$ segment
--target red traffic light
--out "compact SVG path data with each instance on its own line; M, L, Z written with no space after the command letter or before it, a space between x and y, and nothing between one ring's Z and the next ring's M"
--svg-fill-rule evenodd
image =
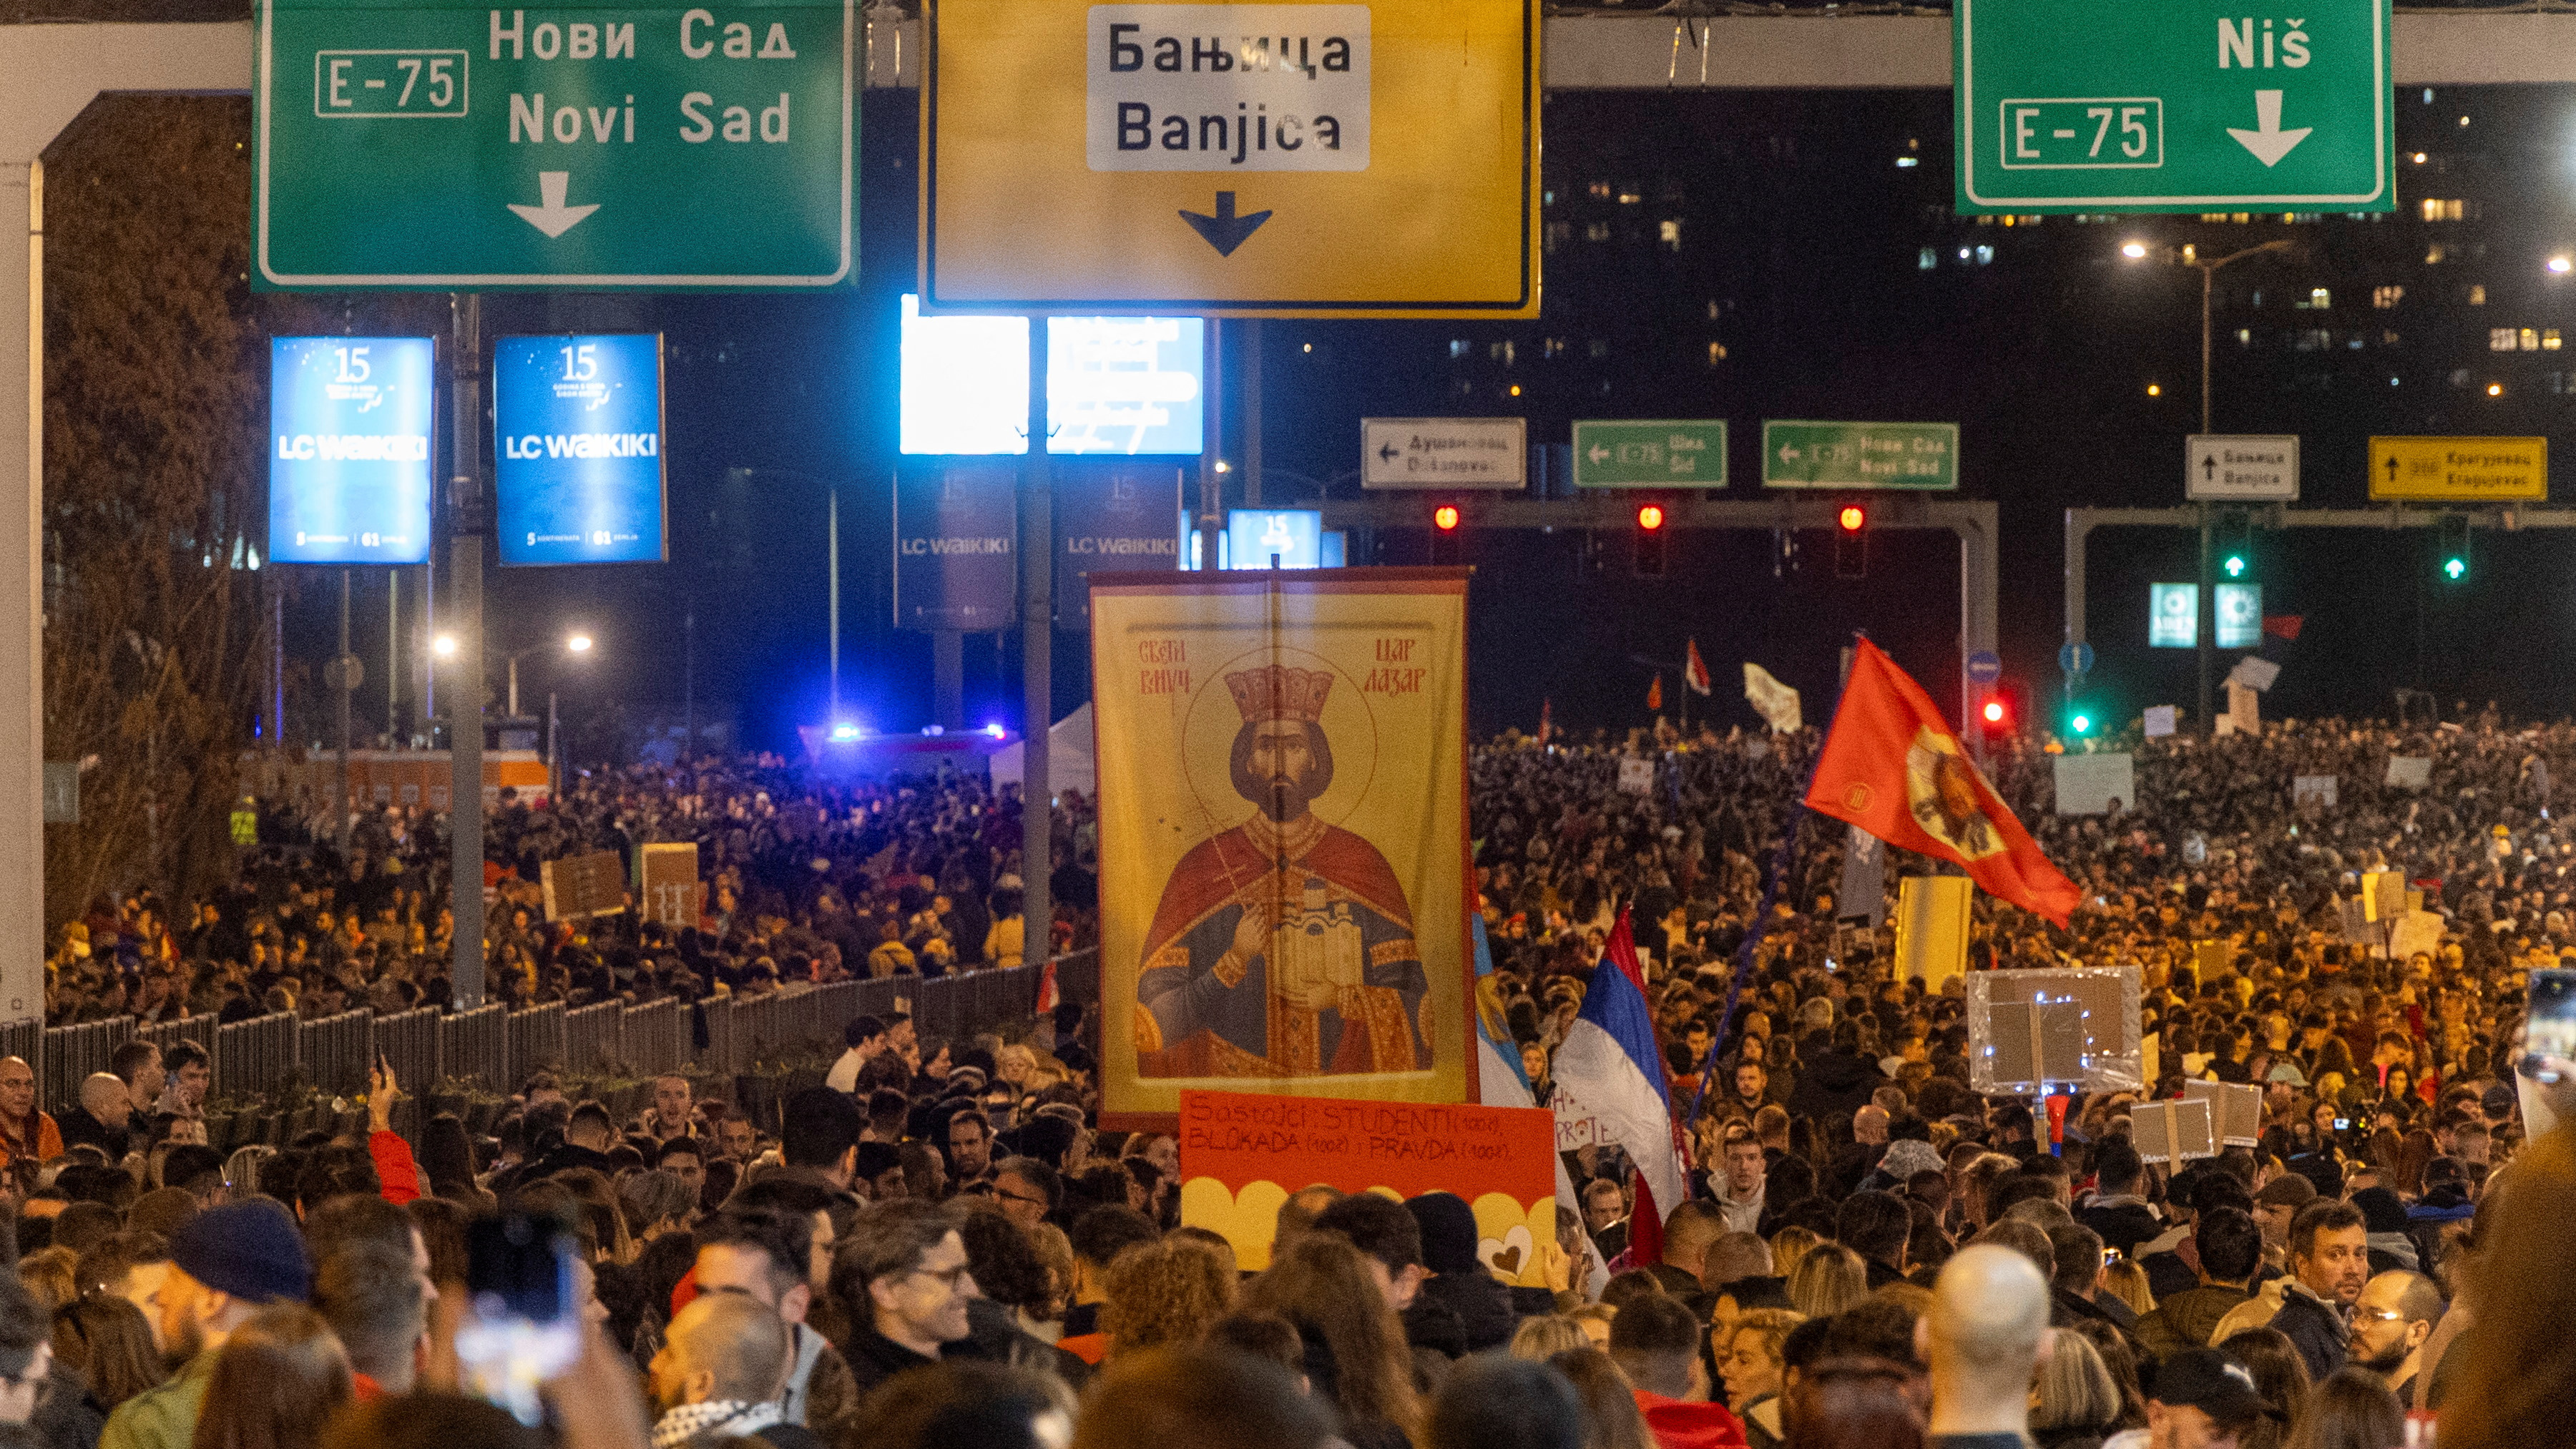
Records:
M1659 505L1650 503L1642 506L1637 510L1636 521L1640 528L1649 531L1659 530L1665 522L1665 510Z
M1988 725L1999 726L2005 722L2007 713L2005 705L1999 700L1990 699L1984 704L1982 712L1984 720Z
M1865 527L1867 520L1866 510L1858 505L1845 505L1838 511L1837 520L1839 528L1845 533L1857 533Z
M1441 505L1435 509L1432 518L1435 528L1442 532L1452 532L1459 526L1461 519L1460 509L1453 505Z

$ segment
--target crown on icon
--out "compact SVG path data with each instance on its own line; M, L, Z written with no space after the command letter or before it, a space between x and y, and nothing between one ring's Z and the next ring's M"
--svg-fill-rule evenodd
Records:
M1334 680L1331 672L1274 665L1225 675L1224 680L1243 719L1248 723L1287 718L1317 723Z

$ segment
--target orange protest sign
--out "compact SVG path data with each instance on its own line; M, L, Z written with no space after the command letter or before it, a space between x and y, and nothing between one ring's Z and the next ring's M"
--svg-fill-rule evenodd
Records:
M1234 1246L1240 1266L1253 1271L1267 1266L1279 1207L1299 1188L1322 1183L1347 1192L1375 1191L1401 1199L1441 1190L1467 1201L1477 1218L1479 1258L1507 1282L1544 1285L1544 1246L1555 1242L1554 1118L1547 1109L1425 1104L1233 1093L1190 1089L1180 1093L1179 1128L1182 1222L1219 1232Z

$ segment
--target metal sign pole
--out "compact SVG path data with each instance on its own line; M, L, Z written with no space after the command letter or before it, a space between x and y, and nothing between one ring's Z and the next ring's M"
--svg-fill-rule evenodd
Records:
M452 1008L461 1012L481 1006L484 994L483 803L483 737L484 653L481 578L484 514L480 475L483 413L479 294L461 293L452 298L453 344L451 350L454 426L450 506L452 621L456 642L456 676L450 687L450 813L453 944Z
M1024 715L1022 836L1024 911L1023 964L1043 963L1051 953L1051 795L1048 748L1051 721L1052 529L1049 482L1048 318L1033 314L1029 319L1027 450L1021 475L1019 548L1023 589L1022 610Z

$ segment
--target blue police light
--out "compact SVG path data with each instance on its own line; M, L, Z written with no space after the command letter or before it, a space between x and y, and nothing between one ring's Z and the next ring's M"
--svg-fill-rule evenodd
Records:
M862 738L864 732L861 726L852 722L843 722L832 725L829 738L836 743L845 743L854 742Z
M990 722L984 728L984 733L990 737L996 739L1004 738L1005 732L1004 726L998 722Z

